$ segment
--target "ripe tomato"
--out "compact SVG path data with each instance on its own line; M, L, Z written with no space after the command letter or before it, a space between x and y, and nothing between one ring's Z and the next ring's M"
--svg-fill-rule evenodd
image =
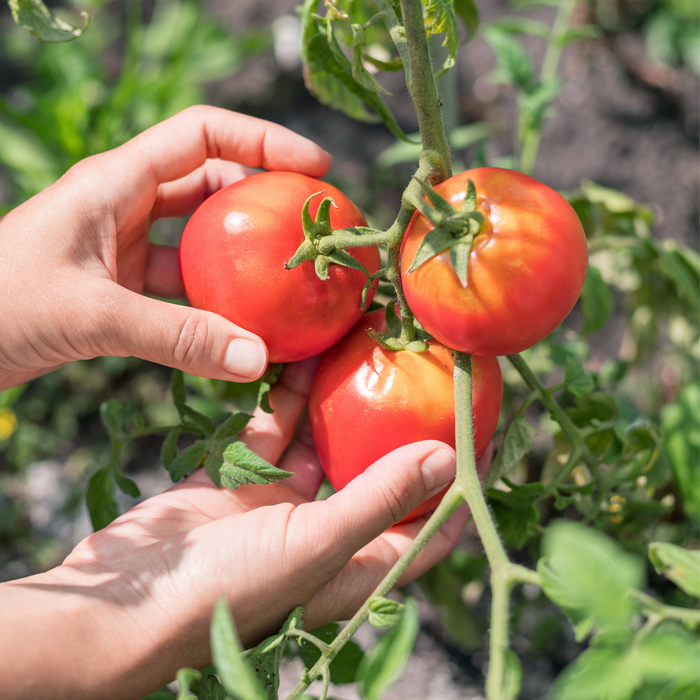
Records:
M475 238L468 258L467 283L463 286L451 265L449 250L442 252L407 274L420 243L433 226L421 213L415 212L402 243L402 281L408 304L419 321L430 334L449 347L475 355L506 355L519 352L537 343L553 331L569 313L579 297L586 275L588 255L585 234L576 213L566 200L554 190L524 174L497 168L478 168L454 176L434 188L436 192L458 209L465 198L467 180L471 179L476 187L477 207L486 220Z
M288 172L265 172L250 176L219 191L210 197L195 211L184 230L179 250L180 274L187 298L192 306L217 313L261 337L268 347L270 362L291 362L318 354L339 340L361 317L361 294L367 278L362 272L335 264L330 265L328 280L323 281L316 275L313 261L307 261L291 271L284 267L304 240L302 225L302 208L309 195L324 191L311 201L310 212L314 217L323 198L331 196L338 208L331 207L330 220L333 229L367 225L361 212L345 195L332 185L304 175ZM375 246L347 250L372 274L380 268L380 257ZM369 305L374 292L371 288L366 300Z
M316 447L326 475L336 491L341 489L386 453L409 443L427 439L436 439L455 446L455 422L453 378L454 361L452 351L436 341L430 341L430 349L423 353L384 350L365 332L369 327L381 333L386 331L383 309L365 315L342 340L323 354L313 382L309 403L309 413ZM473 357L473 405L475 449L477 460L487 447L497 426L502 400L502 380L498 361L493 357ZM415 508L406 520L412 520L434 509L445 492Z

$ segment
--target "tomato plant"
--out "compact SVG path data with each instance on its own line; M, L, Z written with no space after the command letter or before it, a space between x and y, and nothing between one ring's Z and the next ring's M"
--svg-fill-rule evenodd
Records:
M433 191L457 208L466 202L469 179L474 183L476 199L471 212L455 212L452 223L456 228L461 217L476 213L477 217L461 221L482 222L477 232L467 230L464 237L449 229L438 229L421 211L416 211L407 230L402 247L402 279L408 304L425 329L443 343L459 351L479 355L511 355L530 347L551 333L566 317L578 299L586 276L588 253L584 230L571 205L556 191L522 173L496 168L477 168L452 177L437 186ZM417 267L411 268L423 242L431 235L436 242L427 251L433 255ZM465 267L461 280L458 269L460 253Z
M341 489L376 461L392 450L415 441L433 439L455 446L455 421L452 350L433 340L426 352L384 350L367 332L369 328L380 334L387 330L384 311L380 309L363 316L350 333L322 356L311 390L309 412L317 451L327 477L334 488ZM474 360L473 376L474 388L473 408L476 458L480 457L488 445L497 427L502 397L502 381L499 365L495 357L479 357ZM412 520L434 509L442 498L440 493L412 511L406 520Z
M335 205L330 207L330 226L335 229L367 225L361 212L345 195L332 185L298 173L282 172L265 172L248 177L219 191L207 199L193 214L184 231L179 250L180 272L187 299L195 307L215 312L261 337L267 344L270 362L296 361L322 352L342 337L362 315L361 296L368 276L358 269L332 264L328 270L328 279L320 279L310 261L290 271L284 267L304 240L301 212L306 200L316 193L309 205L310 216L315 216L324 197L331 197ZM380 259L376 246L347 251L371 273L379 269ZM370 288L367 300L371 300L374 291Z

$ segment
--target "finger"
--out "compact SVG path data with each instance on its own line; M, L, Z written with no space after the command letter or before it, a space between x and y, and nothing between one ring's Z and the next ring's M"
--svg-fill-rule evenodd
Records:
M161 184L158 189L150 221L155 221L161 218L183 217L191 214L200 204L217 191L256 172L239 164L219 159L206 160L203 165L184 177L174 181Z
M291 519L302 521L303 526L312 531L324 533L323 543L318 546L316 553L321 556L323 565L337 571L361 549L391 526L405 518L411 510L424 501L440 492L455 476L455 454L452 448L441 442L430 440L403 446L383 457L340 491L324 501L298 506Z
M319 357L313 357L299 362L291 363L285 366L277 382L271 389L270 400L274 413L270 414L257 407L253 414L253 418L240 436L249 448L272 464L277 464L294 436L298 421L307 405L312 382Z
M279 463L280 468L293 473L295 475L282 483L291 491L290 501L298 505L304 502L312 501L316 496L324 478L324 473L316 449L310 423L307 416L301 422L293 439Z
M92 303L83 310L84 326L88 328L87 343L95 356L101 355L134 356L200 376L238 382L255 380L263 373L267 360L267 350L262 340L253 334L233 324L217 314L148 298L102 279L97 280L85 274L83 290Z
M332 621L348 619L355 614L408 549L417 533L425 523L425 518L408 525L390 529L357 553L339 573L308 602L304 619L310 629ZM404 585L442 561L452 550L457 543L469 515L468 507L462 506L441 527L400 578L396 586Z
M156 198L159 185L181 179L203 166L208 159L220 159L267 170L290 170L318 178L326 173L331 164L331 156L311 141L277 124L214 107L199 106L189 108L171 118L152 127L120 147L85 160L72 173L69 179L76 188L84 182L94 188L96 180L101 184L101 192L114 216L118 231L131 225L150 210ZM105 178L104 172L109 172L109 179ZM128 200L130 207L122 206Z
M144 293L171 299L181 299L185 297L179 272L178 251L177 247L150 244L148 261L144 281Z

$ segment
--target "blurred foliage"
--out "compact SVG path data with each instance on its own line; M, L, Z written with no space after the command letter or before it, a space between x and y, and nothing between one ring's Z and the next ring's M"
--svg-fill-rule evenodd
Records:
M18 27L5 28L0 51L0 60L12 66L22 77L7 94L0 96L0 163L9 182L9 200L2 205L6 211L52 183L71 166L83 158L118 146L142 131L189 106L206 101L206 85L235 74L250 56L271 48L271 33L264 31L231 36L220 24L203 13L199 0L159 0L155 5L149 22L144 21L145 6L136 0L123 3L97 4L92 10L94 17L89 31L77 41L64 44L45 44Z

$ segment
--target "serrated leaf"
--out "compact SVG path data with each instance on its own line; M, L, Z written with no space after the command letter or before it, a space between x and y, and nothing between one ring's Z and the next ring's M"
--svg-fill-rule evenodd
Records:
M606 324L612 310L612 294L608 286L603 279L601 273L594 267L589 264L581 295L581 308L584 321L583 334L588 335L600 330Z
M187 474L195 468L207 452L207 442L203 440L199 440L184 450L172 461L168 470L173 482L177 482L184 478Z
M613 395L607 392L596 392L583 396L577 396L575 400L576 407L567 409L566 412L575 424L580 427L585 426L595 421L600 422L616 421L619 417L619 409Z
M279 469L254 453L244 443L237 441L225 448L223 455L223 462L219 469L222 485L232 490L236 490L240 485L255 484L265 484L277 482L292 476L292 473Z
M253 416L250 414L239 411L236 411L229 414L216 428L212 436L213 440L220 440L236 436L246 427Z
M90 23L90 18L86 12L82 12L81 16L85 19L85 24L82 28L73 26L52 13L46 5L40 0L8 0L14 21L21 27L25 29L43 42L60 43L74 40L82 34L88 27Z
M421 242L416 252L412 262L406 274L410 274L416 269L429 260L449 248L454 239L452 232L439 228L432 228L426 235Z
M454 0L422 0L426 6L424 13L424 19L428 37L444 34L445 38L442 45L448 48L448 56L443 64L442 69L436 73L436 80L454 66L457 52L459 48L459 37L454 4Z
M182 408L185 416L189 418L192 422L198 428L207 436L212 436L216 430L216 424L210 417L205 415L189 406L185 404Z
M87 505L94 531L102 529L108 525L120 515L118 509L114 496L114 483L112 478L106 468L101 468L91 476L88 486L86 497Z
M404 613L399 624L385 632L366 654L358 669L357 677L364 700L380 700L386 691L390 687L397 681L411 656L419 628L419 620L417 604L414 598L407 598Z
M491 488L487 492L490 506L496 518L504 540L508 545L516 549L522 549L530 533L530 524L535 525L541 516L533 504L543 495L546 489L543 484L538 482L524 485L516 485L506 481L511 491L506 491Z
M256 679L252 671L242 655L243 649L227 605L225 599L221 598L216 605L212 619L211 632L211 644L213 661L225 690L240 700L266 700L266 695Z
M489 488L516 466L530 449L538 431L531 423L521 416L510 423L507 429L502 443L491 465L483 483L484 490Z
M670 543L654 542L649 544L648 551L649 557L657 572L673 582L686 593L696 598L700 598L700 551L694 550L688 550Z
M644 581L644 568L640 559L622 549L619 544L602 533L588 528L578 523L559 521L549 527L545 533L542 543L544 556L538 563L544 594L563 609L575 625L585 624L579 628L579 633L591 631L594 627L597 632L627 633L634 608L629 594L630 590L642 588Z
M176 700L197 700L196 696L192 695L190 691L193 683L201 677L201 672L197 670L189 668L180 668L175 677L179 687L179 691Z
M378 628L391 627L397 624L401 619L403 612L405 606L397 601L378 596L372 596L369 601L369 621L371 625Z
M584 369L583 364L579 358L571 356L567 358L567 366L564 381L569 391L576 396L584 396L593 391L595 385L592 377Z
M269 365L262 378L258 392L257 403L264 412L270 414L275 413L270 403L269 396L272 387L278 380L281 374L283 367L282 362Z
M191 689L196 695L196 700L234 700L231 696L227 694L220 682L214 675L208 675L194 680L191 685Z

